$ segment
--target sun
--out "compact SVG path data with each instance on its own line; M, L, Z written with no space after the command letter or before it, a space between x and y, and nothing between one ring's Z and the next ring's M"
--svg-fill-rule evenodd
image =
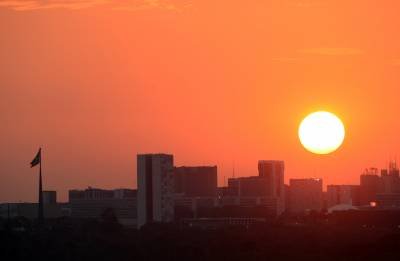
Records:
M318 111L308 115L308 116L304 118L299 127L298 132L299 138L302 145L309 151L313 153L320 154L328 154L333 152L339 148L342 144L345 136L345 130L344 126L342 122L335 114L325 111Z

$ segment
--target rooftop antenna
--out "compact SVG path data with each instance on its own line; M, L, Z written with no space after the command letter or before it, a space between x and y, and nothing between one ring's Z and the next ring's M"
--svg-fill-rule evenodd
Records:
M235 161L233 161L233 167L232 174L232 178L235 178Z

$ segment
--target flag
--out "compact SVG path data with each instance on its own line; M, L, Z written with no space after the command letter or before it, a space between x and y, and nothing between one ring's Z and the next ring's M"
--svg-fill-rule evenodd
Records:
M31 164L31 168L37 165L41 162L41 147L33 160L32 160L30 164Z

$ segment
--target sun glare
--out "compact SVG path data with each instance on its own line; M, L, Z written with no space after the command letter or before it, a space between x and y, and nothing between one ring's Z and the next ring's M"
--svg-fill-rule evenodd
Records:
M299 127L298 133L301 144L309 151L313 153L320 154L327 154L331 153L340 147L343 142L345 135L345 130L344 126L342 122L337 116L332 113L324 111L318 111L311 114L304 118Z

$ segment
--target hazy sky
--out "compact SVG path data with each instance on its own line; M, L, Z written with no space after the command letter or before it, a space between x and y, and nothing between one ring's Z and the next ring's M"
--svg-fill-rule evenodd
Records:
M0 201L32 201L37 199L37 169L30 169L29 165L39 146L43 147L44 188L58 190L60 200L67 200L67 190L71 188L83 189L88 186L105 188L136 187L136 154L150 152L174 153L176 165L218 164L220 186L230 176L234 165L236 176L256 175L258 159L283 159L286 166L285 179L296 177L322 177L325 185L333 183L357 183L364 168L374 166L382 168L400 153L400 36L399 1L351 1L345 0L319 1L287 0L265 1L229 1L203 0L183 1L139 0L135 1L109 0L18 1L0 0L0 164ZM328 156L313 155L302 148L297 136L298 125L305 115L319 109L331 110L345 122L347 132L344 144L339 150Z

